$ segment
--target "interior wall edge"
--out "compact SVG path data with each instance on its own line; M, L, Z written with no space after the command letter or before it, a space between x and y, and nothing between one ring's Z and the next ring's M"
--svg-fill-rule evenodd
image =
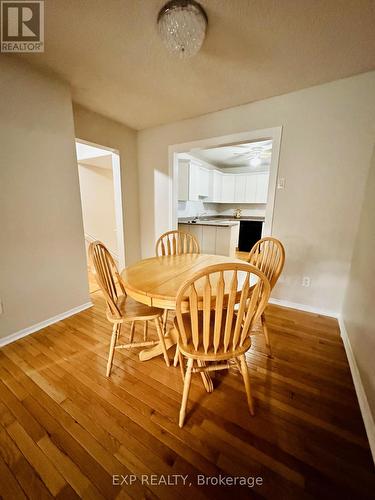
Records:
M370 447L374 463L375 465L375 421L374 416L371 411L367 396L363 384L356 359L353 351L348 333L343 316L339 314L338 319L341 337L343 342L351 373L356 393L362 416Z

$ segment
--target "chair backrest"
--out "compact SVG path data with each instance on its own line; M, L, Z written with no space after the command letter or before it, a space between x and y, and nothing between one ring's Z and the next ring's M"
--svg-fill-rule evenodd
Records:
M165 233L160 236L156 243L155 252L156 250L156 256L173 255L189 254L196 253L200 253L200 248L198 243L195 237L191 234L181 231L176 230L172 230Z
M103 243L99 241L95 241L90 243L88 251L90 260L92 264L95 277L102 291L107 303L108 308L114 317L121 318L121 314L116 304L119 295L117 285L125 296L126 293L121 281L117 267L110 253Z
M271 237L264 237L257 242L250 251L248 258L248 262L262 271L268 279L272 290L276 283L282 271L285 260L285 249L280 241Z
M266 307L270 293L270 285L265 275L258 269L246 263L228 263L209 266L199 271L189 280L181 286L177 294L176 303L176 315L181 344L193 346L196 352L206 353L229 353L241 347L248 336L251 329ZM235 310L235 304L240 306Z

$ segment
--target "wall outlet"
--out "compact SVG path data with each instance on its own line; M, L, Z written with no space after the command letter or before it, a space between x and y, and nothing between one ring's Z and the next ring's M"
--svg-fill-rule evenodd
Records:
M311 278L307 276L304 276L302 279L302 286L305 287L310 287L311 283Z
M285 178L283 177L279 177L278 180L277 185L277 189L284 189L285 187Z

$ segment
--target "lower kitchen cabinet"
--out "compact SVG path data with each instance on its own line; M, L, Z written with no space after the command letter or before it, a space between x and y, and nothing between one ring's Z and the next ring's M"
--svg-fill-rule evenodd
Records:
M180 223L178 226L180 230L191 234L195 236L199 244L202 253L222 255L234 257L238 243L239 231L239 223L233 223L227 226L219 225L216 226L211 224L203 225L205 224L188 224Z

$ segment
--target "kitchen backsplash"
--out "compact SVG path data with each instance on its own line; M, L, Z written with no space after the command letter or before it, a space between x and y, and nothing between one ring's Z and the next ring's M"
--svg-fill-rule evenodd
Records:
M265 216L266 204L234 204L212 203L205 203L202 201L178 201L178 217L193 217L201 215L203 213L206 215L225 215L232 216L236 208L241 209L241 216Z

